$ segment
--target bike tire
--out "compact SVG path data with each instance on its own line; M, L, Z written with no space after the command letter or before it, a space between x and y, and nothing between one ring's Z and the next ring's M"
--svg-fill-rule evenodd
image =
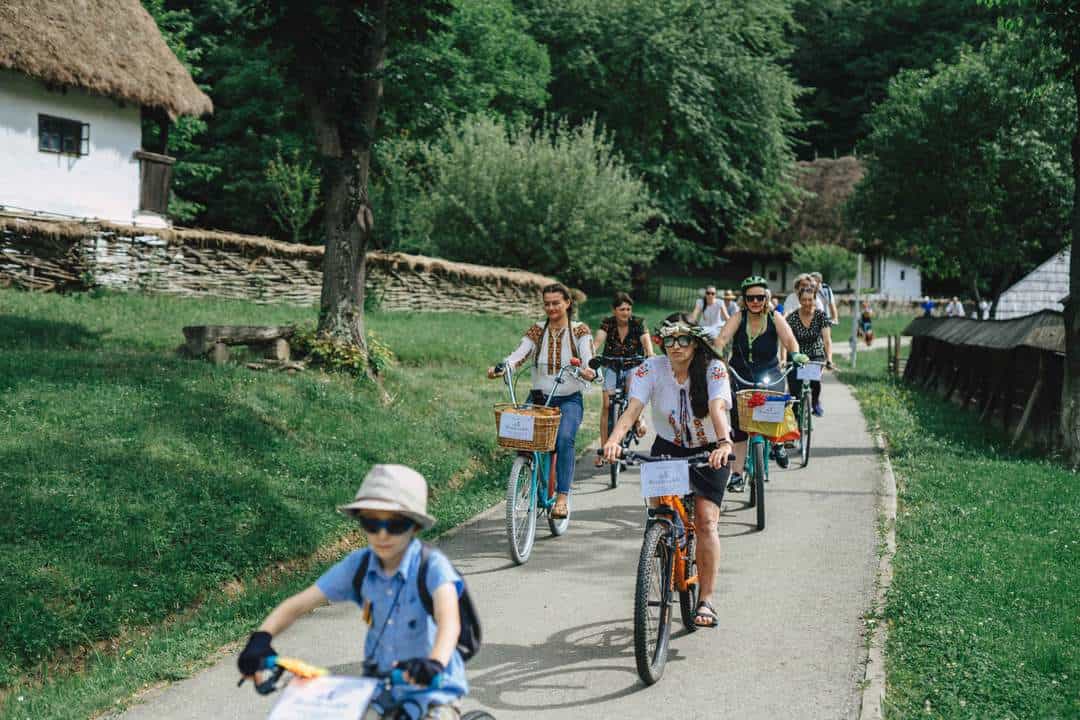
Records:
M694 622L699 597L700 579L699 582L688 587L687 591L680 591L679 595L681 618L686 632L694 632L699 628ZM692 577L697 573L696 560L696 533L691 533L687 548L686 577Z
M755 443L753 447L754 467L753 487L752 492L756 493L756 524L757 530L761 531L765 529L765 476L766 472L765 463L765 443Z
M801 413L803 422L801 430L802 434L800 445L801 459L802 467L806 467L809 463L810 455L812 427L812 411L808 397L802 401Z
M666 523L656 522L647 529L639 558L635 592L634 615L634 637L635 655L638 674L646 685L652 685L659 681L663 674L668 654L671 631L671 591L672 549L668 542L669 531Z
M508 477L506 501L506 519L505 523L511 558L515 563L521 565L528 561L535 541L537 507L536 494L533 490L532 481L534 459L531 455L527 456L520 455L515 458Z
M756 490L756 485L754 481L755 473L753 447L757 444L752 441L748 444L747 455L743 468L743 480L749 487L749 492L748 507L755 507L757 495Z
M489 713L481 710L476 710L465 713L460 720L495 720L495 717Z
M622 467L620 460L609 464L610 484L610 489L615 489L617 486ZM616 404L613 400L609 405L608 420L608 436L609 438L617 420L616 409Z

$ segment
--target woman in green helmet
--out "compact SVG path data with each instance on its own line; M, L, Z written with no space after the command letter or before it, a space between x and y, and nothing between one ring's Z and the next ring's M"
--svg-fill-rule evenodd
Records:
M721 348L731 342L731 357L729 363L733 370L746 379L761 383L765 378L779 378L779 351L781 345L794 355L799 353L799 346L791 328L781 313L772 310L769 301L770 294L767 281L758 275L745 278L740 287L745 306L726 322L716 340L716 346ZM736 378L732 376L731 425L737 459L733 466L740 469L746 452L748 435L739 428L734 394L741 388ZM741 490L744 483L743 477L733 475L730 486L735 491ZM785 459L778 456L778 461L785 465ZM782 445L777 449L782 452Z

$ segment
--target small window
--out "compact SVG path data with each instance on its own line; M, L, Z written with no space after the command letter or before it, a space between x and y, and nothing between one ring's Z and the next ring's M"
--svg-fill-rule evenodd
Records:
M903 281L905 280L906 271L902 269L901 271L900 269L900 280Z
M774 270L769 270L768 277L770 282L776 282L778 279L778 271Z
M89 155L89 124L67 119L44 115L39 115L39 151L82 156Z

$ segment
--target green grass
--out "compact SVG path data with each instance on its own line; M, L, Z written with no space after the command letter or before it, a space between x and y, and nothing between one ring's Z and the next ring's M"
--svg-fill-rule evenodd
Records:
M895 574L884 614L888 624L886 717L891 718L943 718L1048 719L1080 718L1080 501L1077 474L1048 458L1010 452L1005 435L978 425L976 416L885 377L883 350L860 355L858 372L845 371L841 377L852 384L870 425L881 428L888 441L899 488Z
M464 315L372 312L368 324L399 359L384 378L393 403L384 407L371 384L312 371L292 375L252 371L235 362L221 367L177 357L181 326L192 324L269 324L312 321L314 310L226 301L111 294L60 296L0 291L0 472L0 717L86 717L148 684L185 676L219 646L242 637L284 593L310 582L331 558L295 563L266 581L266 569L315 553L354 528L332 508L351 497L364 473L375 462L401 462L417 468L429 479L437 534L496 502L503 495L507 455L495 447L491 404L505 398L502 384L483 380L483 369L514 348L528 320ZM598 398L592 394L579 443L594 439Z
M872 322L875 337L883 338L889 335L899 335L915 317L914 315L892 315L881 317L875 317ZM851 333L851 315L841 315L839 319L839 325L831 330L834 342L841 340L846 343Z

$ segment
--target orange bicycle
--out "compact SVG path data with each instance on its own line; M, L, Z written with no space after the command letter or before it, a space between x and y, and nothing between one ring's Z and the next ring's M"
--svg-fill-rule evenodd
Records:
M638 563L634 605L634 645L638 674L646 685L652 685L662 678L669 650L673 594L678 592L682 623L689 633L698 629L694 622L697 605L699 585L697 574L693 492L684 495L661 495L650 498L655 504L649 507L645 533ZM709 452L705 452L683 458L659 457L624 451L622 457L627 466L660 461L686 463L690 469L708 467Z

